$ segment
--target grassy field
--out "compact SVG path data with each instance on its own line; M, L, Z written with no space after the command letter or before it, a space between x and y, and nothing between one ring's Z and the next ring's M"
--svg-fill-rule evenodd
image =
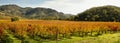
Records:
M118 22L87 22L81 21L83 22L77 21L67 21L51 20L24 20L12 22L8 20L0 20L0 43L120 43L120 23Z
M116 33L112 34L104 34L100 36L96 37L73 37L70 39L66 39L58 41L57 42L59 43L120 43L120 33ZM55 42L57 41L50 41L46 42L42 42L45 43L57 43Z

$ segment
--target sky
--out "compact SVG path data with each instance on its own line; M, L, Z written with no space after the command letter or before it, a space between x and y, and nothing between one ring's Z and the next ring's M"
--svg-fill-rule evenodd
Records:
M93 7L101 6L110 5L116 6L120 7L120 0L0 0L0 5L14 4L15 4L22 7L31 7L35 8L36 7L40 7L51 8L56 10L60 12L62 12L68 14L74 14L75 15L79 13L84 12L84 11Z

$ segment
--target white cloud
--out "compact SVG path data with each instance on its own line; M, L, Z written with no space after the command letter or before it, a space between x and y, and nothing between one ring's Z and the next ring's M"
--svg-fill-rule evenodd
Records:
M57 11L67 13L75 14L85 11L85 10L90 8L93 7L107 5L111 5L120 6L119 2L120 4L120 0L50 0L48 1L47 1L40 5L40 6L50 8L56 9Z

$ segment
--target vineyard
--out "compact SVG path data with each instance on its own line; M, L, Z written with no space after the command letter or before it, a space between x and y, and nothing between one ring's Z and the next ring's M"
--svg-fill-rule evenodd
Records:
M120 31L120 23L118 22L86 22L70 21L62 21L52 20L54 21L50 20L51 21L47 20L33 20L35 21L29 20L25 20L21 21L17 21L13 22L7 21L0 21L0 43L8 43L8 42L12 40L10 39L15 39L20 40L20 43L27 43L26 39L32 39L38 41L42 43L43 40L58 40L67 39L71 39L72 36L81 37L87 37L85 36L95 37L100 36L100 35L109 33L110 34L115 33Z

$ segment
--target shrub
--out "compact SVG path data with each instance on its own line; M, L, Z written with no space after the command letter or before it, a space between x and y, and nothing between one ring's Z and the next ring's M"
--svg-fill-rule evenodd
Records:
M18 17L15 17L11 18L12 23L13 22L16 21L19 21L19 18Z

